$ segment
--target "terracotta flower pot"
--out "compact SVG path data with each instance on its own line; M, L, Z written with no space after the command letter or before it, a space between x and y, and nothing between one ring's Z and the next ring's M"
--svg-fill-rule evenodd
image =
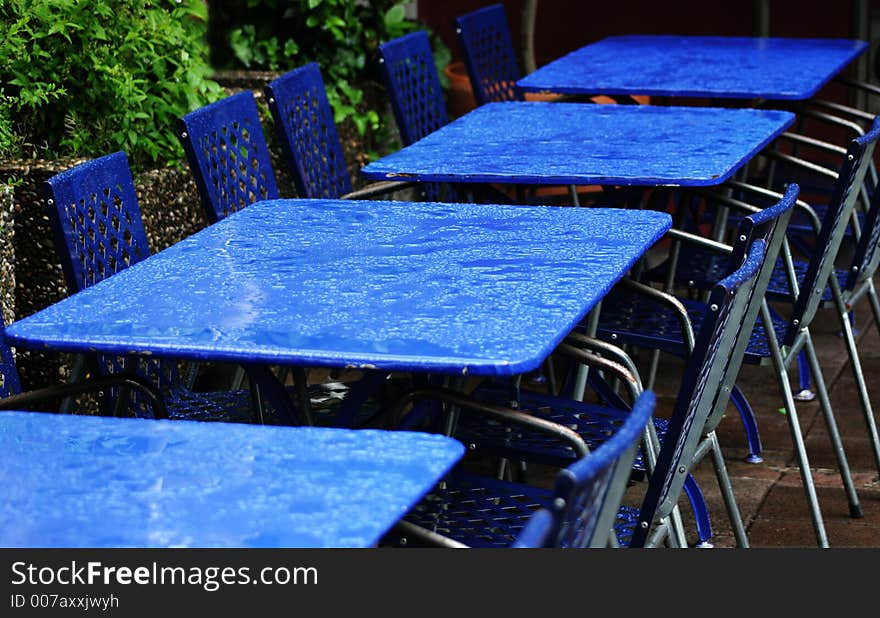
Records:
M453 117L458 117L474 109L476 104L470 80L464 62L460 61L449 63L444 69L444 73L449 81L450 87L448 95L448 108L449 114Z

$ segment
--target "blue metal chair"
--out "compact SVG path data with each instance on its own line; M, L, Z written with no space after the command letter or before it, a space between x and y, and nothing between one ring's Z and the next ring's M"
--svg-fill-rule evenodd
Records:
M178 134L186 154L208 222L213 223L257 201L280 197L275 175L255 99L252 91L243 91L184 115L178 122Z
M412 510L394 531L393 543L398 545L433 544L449 547L510 547L601 548L617 545L612 530L629 478L635 455L656 403L655 395L648 391L638 398L631 411L605 442L591 452L576 434L558 427L550 427L548 433L566 441L582 457L557 473L553 489L542 489L457 471L449 476L442 485ZM532 415L487 407L480 410L511 422L518 422L532 431L543 431L543 425ZM457 400L464 408L473 404L465 398L444 393L424 391L411 394L409 398L438 396L448 402ZM504 525L495 524L503 519Z
M403 146L410 145L448 123L449 118L444 97L429 40L424 30L418 30L379 45L379 66ZM452 187L435 183L423 183L421 187L426 199L433 201L457 201L457 194Z
M167 411L163 401L153 385L138 376L124 375L99 376L70 383L54 385L22 392L20 379L13 352L5 337L5 324L0 317L0 410L30 410L54 412L60 411L62 401L67 398L79 395L96 394L109 389L122 387L138 391L152 409L153 416L157 418L167 418Z
M801 274L797 275L787 243L783 243L781 260L775 261L767 291L767 299L788 303L791 307L790 316L783 317L771 311L767 303L762 310L761 323L755 325L744 362L761 365L772 363L782 396L818 541L822 547L828 543L800 427L786 368L803 353L815 379L820 405L838 461L839 469L849 504L851 516L860 517L862 513L809 329L812 320L820 306L827 286L833 290L839 281L832 275L835 257L840 247L876 141L880 133L880 127L875 127L870 133L851 141L837 178L822 222L806 203L798 202L798 206L811 217L817 229L816 247ZM644 323L636 325L636 317L628 325L607 323L604 336L629 337L627 333L640 332L648 336L641 339L639 344L671 351L681 346L681 335L667 316L655 314L654 322L664 322L669 326L651 344L650 327ZM763 199L780 199L779 193L733 181L732 187ZM697 324L706 310L705 302L683 301L692 320ZM735 199L713 195L713 199L740 210L755 211L755 207ZM700 285L699 268L685 267L685 274L679 273L691 286ZM875 436L873 417L865 393L862 403L870 433ZM693 264L706 263L705 252L695 251L687 261ZM733 399L734 404L742 411L748 404L744 396ZM856 354L852 366L859 382L861 371ZM843 327L845 336L849 328L848 319Z
M677 503L692 467L710 452L719 477L727 480L721 488L739 544L746 547L748 543L714 430L727 402L727 396L739 370L747 339L743 325L753 323L760 305L753 299L762 297L758 275L768 248L763 238L751 245L740 268L713 288L710 299L713 309L702 323L672 414L657 453L658 441L655 434L642 445L648 473L646 493L640 509L624 508L619 510L615 527L619 543L628 546L655 546L667 538L676 545L686 537L676 517ZM515 400L519 416L525 411L538 422L557 426L557 435L543 435L512 420L512 415L494 414L491 424L466 412L478 405L492 406L503 400L492 388L481 396L478 388L470 399L476 405L460 400L454 402L460 409L456 437L474 449L511 458L533 461L535 452L542 451L547 461L554 450L557 454L556 461L572 462L582 455L559 438L573 431L591 448L598 448L630 414L629 409L567 400L561 406L552 398L522 391ZM449 514L465 521L473 514L466 498L447 505L444 495L424 500L426 517L414 512L412 522L431 531L439 517ZM628 373L625 367L577 348L584 338L572 337L560 349L593 366L595 371L610 371L622 377ZM546 506L547 493L527 493L519 485L513 498L521 505ZM486 510L488 528L501 527L515 519L506 509L494 512ZM638 392L637 380L632 376L627 382L635 396ZM455 521L447 521L443 524L454 534ZM648 424L649 434L653 433L654 425Z
M73 294L102 280L148 257L150 252L127 157L124 152L116 152L73 167L50 178L43 186L48 214L69 293ZM191 391L175 360L169 359L139 358L134 368L132 359L102 356L93 371L101 374L125 372L137 375L149 381L161 393L170 417L203 420L253 421L251 393L244 391L204 393ZM126 405L133 416L153 416L152 407L138 391L132 391L130 399L113 391L113 399L117 401L117 414ZM273 406L280 414L289 413L286 402L275 394L266 393L271 397Z
M353 191L343 150L318 64L310 63L286 73L270 82L265 88L265 93L274 122L274 128L285 159L292 174L297 195L304 198L346 198L353 199L370 198L407 188L416 184L409 182L384 182L374 183L357 191Z
M457 38L463 52L464 60L472 86L476 103L482 105L491 102L513 101L522 99L516 88L516 82L522 75L517 60L503 4L493 4L462 15L455 20Z

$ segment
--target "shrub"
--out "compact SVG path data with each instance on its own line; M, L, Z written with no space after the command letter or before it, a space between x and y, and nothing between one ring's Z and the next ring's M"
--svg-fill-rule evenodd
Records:
M381 133L383 120L373 104L365 100L364 86L372 82L378 86L379 80L373 60L378 44L419 28L420 24L405 18L404 2L397 0L373 0L367 3L347 0L239 0L234 2L211 3L210 16L212 63L221 68L243 68L259 70L286 71L313 61L320 65L337 124L350 120L362 137L369 131ZM442 77L442 69L449 60L450 52L439 39L435 39L435 59Z
M181 161L182 151L174 133L176 117L223 96L222 88L207 77L211 74L206 37L207 9L200 0L128 0L124 3L113 0L0 0L3 35L0 39L0 88L6 94L0 93L0 148L6 156L93 157L124 149L136 165Z

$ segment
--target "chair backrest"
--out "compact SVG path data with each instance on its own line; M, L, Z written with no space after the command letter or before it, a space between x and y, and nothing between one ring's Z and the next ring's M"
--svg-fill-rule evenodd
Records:
M839 249L845 235L849 220L874 151L877 139L880 135L880 118L877 118L867 133L852 140L849 145L829 202L816 242L816 248L811 257L792 312L790 325L781 344L792 345L799 331L810 324L818 308Z
M880 243L880 183L876 183L869 191L870 197L870 203L865 214L864 223L859 240L854 251L846 282L844 284L844 289L852 291L866 281L874 277L880 262L880 251L877 250Z
M639 547L644 545L655 521L670 515L678 500L708 419L720 401L726 402L729 392L724 392L725 382L738 374L745 348L739 340L749 337L753 321L743 329L750 299L754 296L763 296L763 291L755 288L758 282L758 274L767 252L767 242L758 240L752 244L741 267L714 286L710 293L707 312L704 318L680 388L654 470L650 479L630 546Z
M43 186L48 214L69 293L78 292L149 256L150 252L127 156L124 152L117 152L81 164L51 177Z
M276 179L254 95L250 90L229 96L192 112L179 119L178 133L196 184L204 211L209 222L214 223L254 202L279 197Z
M81 164L51 177L44 185L47 210L55 240L56 248L70 295L101 281L149 256L150 252L127 156L124 152L117 152ZM139 359L136 373L153 381L161 389L178 384L179 378L175 363L151 359ZM152 415L152 405L138 392L132 391L129 404L133 410ZM123 369L123 359L103 355L99 361L99 371L117 372ZM106 394L105 405L115 398L116 388Z
M352 191L352 184L348 172L343 150L318 64L311 63L290 71L272 81L265 88L265 93L274 122L275 131L288 166L292 174L298 197L306 198L337 198Z
M5 323L0 316L0 398L4 398L21 392L21 387L20 378L12 351L5 337Z
M514 547L524 547L538 543L544 547L573 548L603 548L608 546L613 524L629 480L638 447L656 404L656 397L651 391L644 391L636 401L631 411L612 437L585 456L558 473L554 484L554 498L550 509L551 521L549 525L541 520L547 517L542 514L533 515L518 537Z
M518 65L506 15L502 4L494 4L463 15L456 19L456 33L464 55L464 60L470 79L477 104L481 105L491 102L501 102L521 99L515 87L516 81L522 76Z
M397 38L379 45L379 58L380 68L403 145L410 145L448 123L449 119L430 43L426 33L420 30Z
M749 343L751 333L756 323L767 288L773 276L777 261L800 190L798 184L792 183L786 189L782 198L775 204L743 218L737 229L737 236L731 255L731 266L727 276L732 275L738 266L742 265L752 247L758 242L765 242L766 251L754 284L748 293L744 295L746 307L742 313L739 328L743 333L736 339L736 346L728 357L730 361L742 358ZM704 425L703 434L714 431L722 419L739 370L739 360L736 365L729 363L724 372L713 409Z

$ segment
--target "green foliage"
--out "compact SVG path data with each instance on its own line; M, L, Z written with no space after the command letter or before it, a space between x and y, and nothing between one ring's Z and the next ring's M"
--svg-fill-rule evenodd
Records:
M174 132L177 117L223 96L223 90L211 79L206 38L207 8L201 0L125 0L6 0L0 2L3 35L0 42L0 106L0 151L9 156L98 156L122 149L138 164L179 161L183 154Z
M222 34L212 42L215 47L225 47L226 55L221 52L215 60L219 66L260 70L285 71L313 61L320 65L337 125L350 119L361 136L370 133L382 135L384 120L365 98L364 85L370 82L379 83L373 60L380 43L418 29L421 25L405 18L404 2L397 0L374 0L362 3L350 0L239 0L235 2L223 2L211 7L212 28L217 28ZM449 62L450 52L438 38L434 38L435 58L441 79L445 79L442 68Z

